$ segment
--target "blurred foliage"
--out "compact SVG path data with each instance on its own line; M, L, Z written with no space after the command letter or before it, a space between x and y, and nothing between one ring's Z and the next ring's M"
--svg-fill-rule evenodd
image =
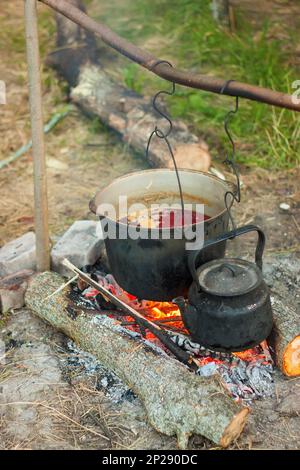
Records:
M289 31L288 39L277 39L272 25L265 22L259 31L252 29L245 14L237 14L238 30L233 33L219 26L212 18L210 0L135 0L135 2L125 2L121 4L118 15L107 12L105 21L125 37L153 52L156 56L170 60L177 66L194 72L210 74L221 78L238 80L286 92L293 92L292 84L299 76L299 69L292 68L289 63L298 39L295 32ZM250 166L257 165L267 168L289 168L300 164L300 114L245 100L240 100L240 110L231 123L231 128L238 145L238 160ZM214 157L218 155L223 158L228 147L223 127L224 116L234 105L234 99L177 86L176 96L168 99L168 104L172 117L182 117L190 126L193 131L205 136L211 146ZM140 93L152 93L165 86L163 82L134 64L130 64L123 69L123 80L126 85Z

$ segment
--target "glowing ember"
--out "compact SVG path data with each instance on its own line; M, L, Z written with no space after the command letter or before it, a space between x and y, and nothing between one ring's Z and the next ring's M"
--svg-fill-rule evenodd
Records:
M165 323L169 327L174 327L178 330L184 332L185 330L183 323L182 323L180 311L176 304L169 302L160 302L144 300L139 300L134 296L125 291L117 284L112 275L109 274L105 276L98 276L98 281L100 284L125 303L146 316L150 320L158 323L161 322ZM93 300L98 295L98 291L89 287L84 294L85 298ZM124 317L128 322L132 322L131 317Z
M177 305L170 302L159 302L145 301L141 301L141 309L148 318L153 320L162 319L168 319L171 317L181 317L180 311Z
M98 276L98 282L124 302L138 311L142 313L150 320L159 324L164 324L164 328L186 335L187 333L182 321L180 310L177 305L171 302L160 302L144 300L139 301L136 297L126 292L117 284L112 275L109 274L105 276ZM234 356L244 361L249 362L257 360L270 362L270 357L266 341L261 346L249 349L241 352L232 353L225 353L226 357L229 355ZM96 289L88 288L84 295L87 299L94 299L98 293ZM128 324L128 328L137 329L137 327L130 317L126 316L123 318ZM201 359L201 363L205 364L209 361L209 357ZM146 339L153 339L152 333L146 333ZM197 357L199 352L194 351ZM216 361L215 356L211 360Z

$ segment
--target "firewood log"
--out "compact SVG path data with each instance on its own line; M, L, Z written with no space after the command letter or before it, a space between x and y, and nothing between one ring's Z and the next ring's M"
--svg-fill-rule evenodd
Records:
M118 375L135 393L144 405L149 421L156 430L169 436L177 435L179 448L187 447L189 436L193 434L203 435L221 447L226 447L240 435L246 422L249 409L235 402L227 393L217 376L207 377L199 377L176 360L164 354L160 354L148 346L140 339L135 339L115 320L103 315L91 315L81 309L69 296L70 286L54 295L50 296L64 283L64 279L55 273L47 272L35 275L31 280L25 298L26 304L36 315L67 335L86 351L93 354L106 367Z
M300 375L300 313L290 307L278 296L274 295L272 298L272 304L274 320L274 327L270 337L269 342L274 351L276 364L286 376L295 377Z
M151 100L121 85L111 78L102 65L105 60L99 59L99 50L96 45L95 37L61 15L56 14L57 32L57 50L48 55L46 64L54 69L67 81L71 88L70 98L87 114L97 116L107 125L119 134L121 138L135 150L145 155L148 137L156 126L164 131L168 128L168 123L154 112L152 108ZM173 130L169 138L178 167L187 168L203 171L208 171L211 161L207 144L200 138L190 132L185 124L179 120L173 120ZM173 168L173 163L166 144L160 139L153 138L149 153L149 162L151 166ZM70 0L74 5L85 11L81 0ZM171 84L166 83L167 91Z

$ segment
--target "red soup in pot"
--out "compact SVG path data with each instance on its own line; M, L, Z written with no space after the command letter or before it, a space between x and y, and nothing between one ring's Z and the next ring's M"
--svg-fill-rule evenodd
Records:
M192 210L185 209L183 215L181 208L171 208L151 208L151 209L133 212L120 219L119 222L131 225L139 226L145 228L177 228L196 224L209 219L210 217L205 214Z

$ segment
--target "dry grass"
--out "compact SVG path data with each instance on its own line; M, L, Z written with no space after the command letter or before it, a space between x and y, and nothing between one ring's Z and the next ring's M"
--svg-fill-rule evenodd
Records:
M51 448L60 449L105 449L136 448L137 440L135 433L124 425L121 414L117 409L113 411L102 393L88 387L84 384L76 384L66 392L58 389L56 395L51 397L51 401L9 402L0 404L0 411L6 410L0 414L0 429L1 433L0 444L0 449L5 450L35 449L39 448L44 449ZM9 421L9 409L15 409L19 407L32 408L38 413L38 424L40 431L37 436L35 426L32 426L32 432L24 439L13 437L11 432L6 428Z
M0 124L1 142L0 157L4 158L24 144L29 140L30 136L27 82L27 72L23 10L23 0L14 0L14 2L7 2L1 0L0 27L1 65L1 79L6 82L7 94L7 105L1 107L1 120ZM42 71L44 86L44 93L45 113L46 117L54 103L59 99L61 94L58 82L53 75L44 69ZM54 22L52 18L48 13L45 7L39 8L40 16L40 40L41 50L45 50L45 44L49 45L50 48L54 46L54 37L51 33L54 27Z
M48 183L50 227L52 235L61 232L76 219L89 217L88 202L98 188L102 187L115 177L128 171L141 166L115 136L109 133L96 122L90 121L74 109L46 138L46 147L48 163ZM1 140L0 159L4 159L30 140L30 125L28 103L27 72L23 20L23 0L15 0L11 2L0 1L1 5L0 22L0 62L1 66L0 77L7 85L7 105L1 106L0 135ZM28 231L33 229L33 173L31 152L28 153L0 171L1 198L0 203L0 245ZM66 94L64 89L52 71L42 68L43 86L43 101L45 122L49 120L54 113L61 110L64 105ZM40 44L42 60L55 46L55 26L53 16L49 9L39 4L39 20ZM87 145L91 142L96 143L91 147Z

